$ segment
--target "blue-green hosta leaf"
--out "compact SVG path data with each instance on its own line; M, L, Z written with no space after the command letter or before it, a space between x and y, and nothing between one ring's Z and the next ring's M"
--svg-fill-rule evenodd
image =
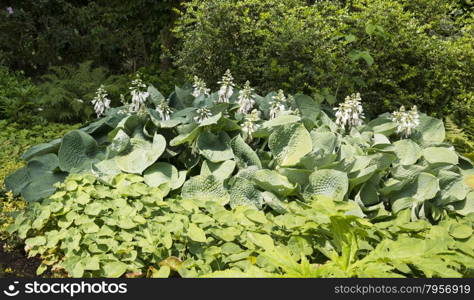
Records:
M279 167L278 172L287 178L293 184L301 186L299 187L304 187L308 184L309 180L309 177L313 171L313 170L306 169L288 168L280 168Z
M194 128L190 131L181 133L170 141L170 146L177 146L185 143L189 143L190 144L199 136L203 129L194 124L193 125Z
M172 107L175 107L179 109L184 108L191 107L194 99L194 96L192 96L192 88L183 89L176 86L175 87L175 92L173 97L173 95L169 98L171 99L170 103Z
M150 98L149 98L151 103L152 103L156 106L160 105L160 104L165 98L153 85L149 85L147 90L149 94Z
M288 211L286 204L282 201L275 195L270 192L266 191L261 193L264 203L270 207L278 213L281 214L287 213Z
M326 169L318 170L312 173L309 178L309 183L305 190L303 195L306 201L310 201L318 196L322 196L326 197L331 198L335 201L342 201L348 191L349 185L348 177L346 173L334 170Z
M234 177L233 184L229 191L230 197L230 204L232 208L243 205L252 206L256 207L260 209L263 203L263 198L262 194L251 181L246 179L242 177Z
M167 184L170 186L175 182L177 182L179 178L179 174L177 169L172 165L168 163L162 162L157 162L145 170L144 175L144 180L147 185L153 187L158 187L163 184Z
M313 147L313 151L316 151L321 150L324 154L329 154L333 153L338 143L337 138L335 134L331 132L318 132L313 130L310 134L311 134L311 136Z
M31 178L26 167L24 167L17 170L11 174L6 177L4 183L7 189L12 191L15 196L19 194L25 186L29 184L31 180Z
M212 201L225 205L229 202L229 195L226 189L224 188L223 181L219 179L212 175L207 176L203 176L198 176L192 177L187 181L185 182L182 188L181 194L184 199L193 199L201 202Z
M232 149L235 156L236 161L239 168L245 168L253 165L261 168L262 166L261 162L256 152L244 141L240 135L238 135L232 139L230 143Z
M58 150L60 146L62 139L56 139L52 141L51 142L39 144L28 149L21 157L23 160L27 161L31 159L32 157L41 155L49 153L56 153Z
M266 191L269 191L281 196L287 196L293 193L296 187L284 176L273 170L263 169L258 170L254 173L253 180L257 186Z
M126 150L130 143L130 138L124 130L120 129L119 130L115 132L115 136L112 139L111 143L108 147L108 158L111 158L119 154L125 150Z
M282 125L272 132L269 138L268 145L275 159L280 166L295 166L300 160L303 157L312 150L312 142L310 134L302 124L294 124Z
M280 115L275 118L267 121L262 124L263 129L264 128L267 128L284 125L288 124L292 124L300 121L302 119L298 116L292 115Z
M44 172L51 171L53 171L59 167L59 160L56 154L51 153L40 156L36 156L27 163L27 167L29 175L33 178L42 176Z
M453 204L454 208L458 214L463 215L461 216L466 216L472 213L474 213L474 192L471 192L467 195L465 200L454 203Z
M420 146L411 140L404 139L396 142L393 144L395 148L395 154L397 155L399 162L399 164L404 165L411 165L415 164L420 157L421 155L421 150Z
M298 94L294 95L294 100L303 118L308 119L314 122L316 121L319 116L320 112L321 112L320 105L310 97L306 95L301 94Z
M94 157L98 154L98 145L94 138L84 132L77 130L68 133L64 136L58 153L59 163L61 170L68 172L75 170L79 170L90 169L92 165Z
M21 194L25 199L26 201L31 202L37 201L48 197L52 195L56 191L56 187L53 186L55 183L63 181L67 175L66 173L61 173L45 172L42 177L38 177L33 180L27 185L22 189Z
M215 163L205 160L202 165L201 168L201 175L213 175L218 178L222 179L226 179L230 177L234 171L234 170L236 166L236 162L232 160L228 160L220 163Z
M453 149L442 147L429 147L422 150L422 154L425 159L431 164L441 163L454 164L454 165L458 164L458 157L456 153Z
M435 144L442 143L445 139L445 134L446 136L444 125L442 121L438 119L431 117L422 114L420 118L420 124L417 128L417 133L414 138L418 139L422 143L427 145L431 144Z
M166 147L166 140L162 135L156 134L155 135L152 143L140 137L135 137L131 138L129 148L119 155L115 157L115 161L122 171L130 173L141 174L146 169L158 160L158 159L163 153Z
M224 161L233 159L234 155L232 150L230 146L230 139L228 135L224 132L220 132L216 135L210 132L206 131L199 135L197 142L197 146L200 152L200 154L210 161L216 163Z
M365 128L370 129L375 133L380 134L382 134L388 137L394 133L396 132L397 125L393 122L390 120L388 116L383 115L369 122L365 127Z
M436 195L440 189L439 186L439 182L437 178L431 174L422 172L416 178L413 182L404 185L403 189L391 193L389 196L393 201L403 198L413 198L417 201L423 201L433 199Z
M212 116L206 119L199 123L199 127L203 127L217 124L222 117L222 113L218 113L218 114Z

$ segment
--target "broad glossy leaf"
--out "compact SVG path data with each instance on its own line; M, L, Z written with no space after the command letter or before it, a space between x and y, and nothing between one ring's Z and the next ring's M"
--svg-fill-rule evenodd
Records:
M395 152L398 158L401 165L412 165L416 163L416 161L420 158L421 154L421 150L420 146L411 140L404 139L396 142L393 144L395 148Z
M443 147L429 147L422 150L422 154L425 159L431 164L441 163L454 164L458 164L458 157L455 151L451 149Z

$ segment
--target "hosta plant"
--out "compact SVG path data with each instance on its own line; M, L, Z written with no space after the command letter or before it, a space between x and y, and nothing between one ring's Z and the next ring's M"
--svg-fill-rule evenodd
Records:
M83 128L68 133L62 138L30 148L23 156L27 164L4 180L6 185L15 194L21 194L27 201L32 202L47 198L56 191L55 183L64 181L68 174L90 173L107 182L120 173L142 175L147 186L163 188L165 192L187 199L210 199L224 206L248 205L259 209L269 207L280 213L285 205L293 201L310 202L321 197L329 197L335 201L354 201L361 207L360 216L380 217L409 208L413 220L421 218L437 222L446 211L452 211L460 215L466 215L474 210L473 171L471 162L457 153L445 140L445 130L442 121L414 111L415 122L410 123L410 130L405 130L407 123L401 123L396 114L384 114L373 120L362 120L363 95L353 95L345 100L354 102L353 107L347 104L338 116L353 118L348 128L343 121L335 122L331 110L322 108L310 97L302 94L285 95L284 91L274 92L263 97L254 93L248 82L241 92L233 81L231 73L227 72L223 78L219 91L211 93L199 79L192 88L178 88L166 99L154 86L145 87L142 81L135 80L131 89L133 103L105 110L105 116Z

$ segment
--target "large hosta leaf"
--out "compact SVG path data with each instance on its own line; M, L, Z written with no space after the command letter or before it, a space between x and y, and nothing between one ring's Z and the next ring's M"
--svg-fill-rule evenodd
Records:
M403 189L390 193L389 196L392 200L392 202L400 201L404 203L420 203L426 200L433 199L436 195L440 189L438 179L434 176L428 173L422 172L416 178L413 182L404 185ZM405 205L395 204L399 207L405 208ZM403 199L409 199L407 200L401 200Z
M393 144L395 148L395 152L401 165L410 165L415 164L418 159L420 158L421 154L421 150L420 146L411 140L408 140L404 139L406 140L401 140L396 142Z
M152 187L158 187L163 184L167 184L171 187L173 183L177 182L179 178L179 174L177 169L172 165L168 163L162 162L157 162L145 170L144 175L144 180L146 184Z
M4 182L5 186L8 190L12 191L14 195L18 195L26 185L28 185L31 179L29 175L28 171L26 167L23 167L6 177Z
M425 159L431 164L441 163L454 164L458 164L458 156L454 150L452 149L441 147L429 147L422 150L422 154Z
M225 132L221 132L216 135L210 132L205 131L198 137L197 141L197 145L199 150L202 155L210 161L215 163L233 159L234 155L230 146L230 138Z
M238 135L231 140L230 144L232 149L235 156L236 161L239 168L245 168L254 165L260 168L262 167L261 162L256 152L244 141L240 135Z
M228 160L220 163L216 163L210 162L205 160L202 165L201 170L201 175L213 175L218 178L222 179L226 179L230 177L234 171L234 170L236 166L236 162L232 160Z
M295 186L284 176L275 171L266 169L257 170L254 174L253 180L257 186L266 191L269 191L281 196L287 196L291 194L295 190Z
M242 205L254 206L258 208L261 208L264 201L262 194L251 181L246 179L242 177L234 177L233 184L229 192L230 194L230 203L231 207L234 207Z
M420 124L417 128L418 133L416 137L424 144L429 144L440 143L444 141L446 135L444 125L442 121L438 119L424 115L420 116Z
M60 146L62 139L57 139L50 142L46 143L39 144L30 148L22 155L22 159L27 161L31 159L32 157L41 155L49 153L56 153L58 150Z
M223 181L219 179L212 175L206 176L201 175L193 177L186 181L182 188L181 194L184 199L193 199L204 202L209 201L214 201L223 205L227 204L229 201L229 195L226 189L224 188Z
M312 142L310 134L302 124L291 124L289 125L284 125L279 127L270 135L268 143L269 147L277 162L281 166L295 166L300 160L300 159L312 150Z
M55 183L63 181L66 177L68 173L60 173L46 172L40 177L36 177L26 186L22 189L21 194L25 199L26 201L31 202L40 200L48 197L52 195L56 191L56 187L53 186Z
M130 145L127 150L114 158L122 171L130 173L141 174L146 169L158 160L158 159L163 153L166 147L166 140L162 135L156 134L151 142L141 137L134 137L130 139Z
M326 169L318 170L312 173L309 178L309 183L304 192L304 196L305 200L309 201L316 197L320 195L331 198L335 201L342 201L344 198L348 190L349 184L348 178L346 173L334 170Z
M316 119L319 115L321 110L319 104L310 97L306 95L300 94L298 94L294 96L294 100L303 118L308 119L312 121L316 121Z
M78 171L91 168L95 156L97 155L98 147L97 143L93 137L82 131L77 130L67 133L63 139L58 154L60 169L69 173L73 170Z

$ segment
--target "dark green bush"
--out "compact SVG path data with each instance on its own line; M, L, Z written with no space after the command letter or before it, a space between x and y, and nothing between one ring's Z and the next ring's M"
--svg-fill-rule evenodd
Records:
M128 93L129 77L115 75L109 76L108 70L102 67L94 68L91 61L76 66L72 65L52 67L49 74L42 76L43 83L39 86L40 92L40 101L42 114L48 121L75 123L83 122L92 118L94 113L93 106L91 102L97 90L102 83L109 94L110 99L117 102L112 104L117 105L120 98L120 94Z
M9 119L18 122L29 122L29 123L37 121L36 113L33 113L38 106L36 97L38 93L38 89L33 85L29 79L25 78L22 72L13 72L9 70L4 66L0 66L0 119Z
M22 69L30 76L36 76L44 74L51 66L75 64L88 60L92 60L98 65L106 67L114 72L133 72L142 66L150 64L160 64L163 59L160 45L169 43L168 27L174 17L172 9L182 1L160 0L135 0L131 1L113 0L80 1L68 0L33 1L27 0L15 0L13 1L2 1L0 5L0 61L13 69ZM12 7L12 14L7 13L7 7Z
M335 97L339 100L353 92L360 91L368 113L372 115L393 110L401 105L418 105L423 111L440 116L453 113L457 116L455 120L465 119L474 115L468 95L472 97L474 74L474 38L472 26L458 20L452 13L458 8L455 0L441 3L428 0L406 1L380 0L371 1L361 0L335 2L326 1L308 5L308 1L244 0L190 1L175 30L181 42L176 58L177 64L188 77L199 75L211 84L215 83L228 67L241 84L247 79L262 93L282 86L289 92L310 92Z

